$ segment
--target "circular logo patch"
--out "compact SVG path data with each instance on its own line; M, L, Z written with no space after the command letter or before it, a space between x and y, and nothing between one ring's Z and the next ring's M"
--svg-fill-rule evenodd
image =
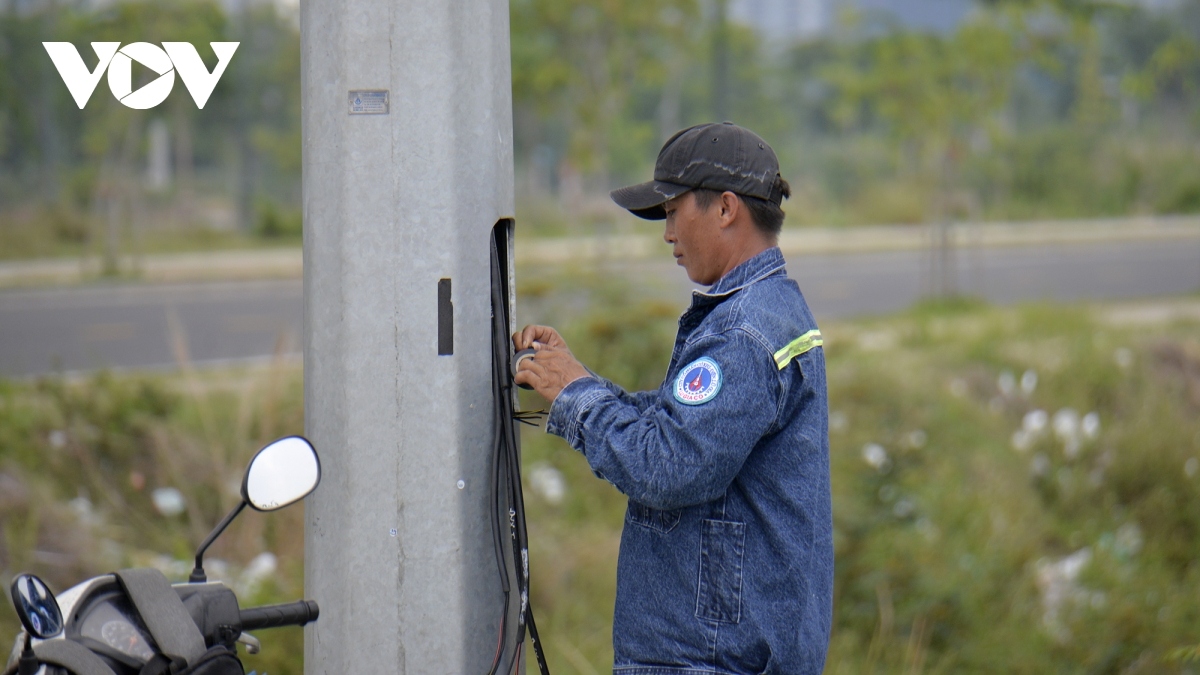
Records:
M680 371L674 386L674 395L677 400L685 404L692 405L702 404L714 398L719 391L723 382L722 372L716 362L706 356L691 363Z

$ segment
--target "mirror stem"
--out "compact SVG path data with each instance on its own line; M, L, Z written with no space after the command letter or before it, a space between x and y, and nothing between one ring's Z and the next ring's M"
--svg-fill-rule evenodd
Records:
M40 668L40 662L33 650L32 645L32 636L26 631L25 645L19 659L18 670L18 675L35 675Z
M207 581L206 575L203 569L202 559L206 550L227 527L233 520L247 505L247 501L243 500L234 508L225 517L206 538L201 544L196 553L195 558L195 566L189 577L189 583L203 583Z

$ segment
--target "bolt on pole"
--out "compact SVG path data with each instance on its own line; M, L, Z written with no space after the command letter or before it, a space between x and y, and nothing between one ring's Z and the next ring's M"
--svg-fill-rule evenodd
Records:
M503 600L492 536L489 485L494 426L491 378L491 240L494 226L513 215L513 164L508 0L328 0L301 2L306 433L321 455L323 482L306 503L305 595L320 602L321 620L306 627L305 673L486 673L495 654Z

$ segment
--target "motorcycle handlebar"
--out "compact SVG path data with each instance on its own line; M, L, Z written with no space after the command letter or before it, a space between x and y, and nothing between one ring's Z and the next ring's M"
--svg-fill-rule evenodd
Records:
M319 613L319 608L316 602L311 600L303 600L292 603L265 606L240 610L240 617L243 630L251 630L295 625L302 626L309 622L317 620Z

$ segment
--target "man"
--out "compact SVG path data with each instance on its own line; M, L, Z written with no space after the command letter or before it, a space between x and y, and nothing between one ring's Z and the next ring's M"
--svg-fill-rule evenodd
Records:
M788 279L776 240L782 224L781 200L790 193L772 149L751 131L727 123L700 125L677 133L661 148L652 181L612 192L613 201L644 219L666 219L664 237L692 281L712 288L696 293L682 318L666 378L657 391L631 393L593 374L575 359L556 330L531 325L512 337L517 349L535 348L535 356L522 362L515 378L552 402L546 427L585 455L593 471L630 497L620 550L613 634L616 673L623 675L814 674L822 672L830 630L833 565L825 372L820 334L796 283Z

